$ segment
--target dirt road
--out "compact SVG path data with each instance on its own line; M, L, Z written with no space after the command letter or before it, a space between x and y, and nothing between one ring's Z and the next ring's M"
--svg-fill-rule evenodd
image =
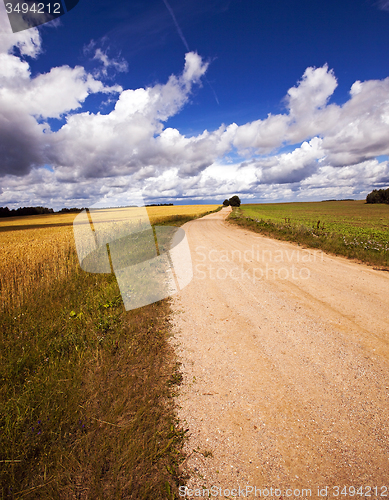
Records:
M179 414L191 436L187 447L191 455L185 465L192 475L188 487L222 487L222 494L213 498L234 497L233 493L224 490L241 487L241 498L250 493L250 486L259 489L269 488L268 496L287 498L299 496L286 489L300 490L300 496L310 496L303 488L311 488L311 498L317 498L317 488L328 487L327 498L348 498L353 490L347 489L347 497L336 486L363 487L355 497L389 497L389 274L344 259L268 238L228 224L224 221L229 208L184 225L191 250L194 272L194 280L173 300L175 340L184 373L184 382L177 402L181 407ZM270 487L280 489L270 495ZM255 489L248 497L254 498Z

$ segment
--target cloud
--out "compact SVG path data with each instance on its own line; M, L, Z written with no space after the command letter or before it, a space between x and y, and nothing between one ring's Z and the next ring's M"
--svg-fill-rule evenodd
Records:
M108 75L108 68L112 68L119 72L128 72L128 63L123 59L110 59L107 54L99 48L95 52L95 54L93 58L102 62L103 66L101 73L104 75Z
M63 66L51 69L49 73L41 74L32 79L30 77L28 65L13 56L0 54L0 61L3 69L0 81L9 81L9 87L1 95L4 107L30 115L43 118L58 118L62 115L76 109L80 108L89 94L101 92L106 93L119 92L123 89L119 86L105 87L100 81L96 80L81 67L70 68L69 66ZM20 61L16 65L15 61Z
M309 142L303 142L301 146L289 153L285 153L277 155L265 160L260 160L253 162L256 172L258 182L262 184L284 184L300 182L313 174L317 169L317 160L322 159L324 155L322 148L322 140L316 137Z
M117 72L128 72L128 63L119 55L113 58L108 55L111 49L108 44L108 37L103 37L100 41L101 47L97 47L98 43L92 39L83 49L84 56L92 56L92 61L97 61L103 65L95 69L93 73L96 78L108 77L109 75L112 79Z
M339 111L337 119L332 129L328 131L323 140L323 146L328 152L328 161L335 166L360 163L377 156L389 154L389 144L387 139L389 134L389 78L382 80L373 80L354 83L350 91L351 98L343 106Z
M272 115L270 113L266 120L259 120L239 126L235 126L235 132L233 140L233 145L244 153L245 149L256 150L257 154L267 154L282 145L286 138L287 132L291 121L289 115Z
M41 53L41 38L37 28L32 28L21 32L13 33L5 10L4 2L0 2L0 53L9 53L17 48L22 56L27 56L35 58Z
M166 126L166 121L179 112L189 101L194 86L200 86L209 65L195 52L187 52L182 74L170 76L167 81L143 88L124 89L118 85L107 86L101 81L109 72L124 71L127 67L124 60L109 57L109 47L99 48L94 40L84 49L103 67L94 75L82 67L59 66L32 78L28 58L41 54L41 40L37 28L13 34L4 15L0 16L0 76L0 174L3 178L0 203L39 204L54 206L92 205L102 196L114 196L123 203L130 189L142 191L145 199L222 199L236 193L268 200L291 199L313 196L336 197L340 190L348 195L365 192L368 186L380 186L389 181L388 161L379 163L376 157L389 154L389 77L383 80L357 81L351 86L349 100L342 105L329 102L337 86L336 74L326 65L307 68L299 81L284 96L285 112L268 116L239 126L235 123L223 125L212 131L205 130L196 136L186 137L178 129ZM82 107L90 94L108 94L115 103L114 109L106 114L87 112ZM65 123L56 133L51 130L48 120L65 117ZM51 165L52 171L47 170L43 165Z
M270 115L264 120L259 120L240 126L235 126L233 144L242 154L264 154L268 154L287 144L297 144L315 137L322 138L321 147L327 163L337 167L361 163L372 158L389 153L389 144L387 140L389 133L389 78L382 80L372 80L364 82L356 81L350 89L350 99L342 106L327 103L336 88L337 82L333 72L325 65L321 68L307 68L302 79L297 85L288 90L285 100L288 114ZM291 156L288 161L293 161Z
M60 170L65 170L68 176L72 172L74 178L105 177L120 175L134 174L143 168L153 166L158 170L180 164L184 172L196 171L212 163L217 153L214 147L214 138L221 135L220 130L213 135L205 132L200 136L188 139L183 136L176 130L168 128L164 130L163 122L177 113L188 100L193 85L199 83L208 66L196 53L188 53L185 57L185 65L181 76L172 75L165 84L157 84L151 87L133 90L129 89L121 92L114 108L108 115L85 113L73 114L67 118L67 123L57 132L51 136L50 161ZM72 145L65 149L64 144Z
M327 63L323 67L317 68L310 67L306 69L301 80L296 87L290 88L287 93L287 101L290 115L295 119L304 118L307 114L312 115L318 110L323 108L326 104L329 98L333 93L337 85L337 81L332 70L328 70Z
M275 115L269 114L265 120L258 120L248 123L237 128L233 142L234 146L243 152L249 148L251 155L255 149L257 154L267 154L280 147L284 144L295 144L324 133L331 129L338 118L340 110L339 106L327 104L337 85L337 81L332 70L329 70L327 64L319 68L308 67L302 78L295 87L289 89L284 100L288 113Z
M117 85L108 87L88 73L80 66L73 68L66 66L53 68L47 73L31 78L30 65L22 56L36 57L41 51L41 39L36 28L14 34L6 23L7 17L0 15L0 24L4 31L0 32L0 175L9 174L18 176L27 174L31 168L48 163L47 151L51 148L51 140L50 127L42 121L48 118L56 118L80 108L88 95L99 92L111 94L121 92L122 88ZM19 48L19 57L12 52Z

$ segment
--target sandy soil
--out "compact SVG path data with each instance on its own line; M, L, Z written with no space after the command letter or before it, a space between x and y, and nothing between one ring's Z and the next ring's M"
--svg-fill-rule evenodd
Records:
M328 487L327 497L348 498L336 486L364 487L355 497L369 496L369 487L379 489L370 491L371 497L389 496L389 433L389 274L344 259L265 237L231 225L224 221L230 208L184 225L191 250L194 273L193 281L173 300L174 343L183 364L184 380L177 402L180 407L179 416L189 430L187 449L190 455L184 466L190 475L188 497L195 496L195 488L216 487L209 493L212 498L256 497L247 486L260 489L269 488L268 496L287 498L299 496L287 490L311 488L311 497L317 498L317 488ZM240 486L241 491L227 491Z

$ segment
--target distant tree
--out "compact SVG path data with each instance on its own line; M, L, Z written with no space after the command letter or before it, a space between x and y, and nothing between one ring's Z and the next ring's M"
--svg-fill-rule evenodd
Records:
M18 216L33 215L49 214L54 212L53 209L39 206L37 207L26 207L9 210L8 207L0 208L0 217Z
M230 204L229 200L227 199L226 198L223 202L223 206L229 206Z
M174 206L173 203L161 203L157 204L150 204L144 205L147 207L151 207L168 206Z
M0 207L0 217L7 217L11 216L11 211L7 208L9 207Z
M230 206L235 207L239 207L241 203L241 202L238 196L236 195L235 195L228 200L230 205Z
M58 213L78 213L83 211L83 208L71 207L73 208L67 208L65 207L58 211Z
M366 199L366 203L384 203L389 204L389 188L387 189L381 189L377 190L375 189L370 193L367 195Z

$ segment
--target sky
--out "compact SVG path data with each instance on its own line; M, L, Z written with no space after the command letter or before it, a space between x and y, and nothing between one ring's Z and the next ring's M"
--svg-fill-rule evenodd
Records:
M82 0L67 14L39 27L13 33L3 4L0 0L0 207L43 206L51 208L130 205L140 197L147 203L202 204L219 203L235 194L245 203L292 202L365 197L372 189L389 188L389 0L116 0Z

